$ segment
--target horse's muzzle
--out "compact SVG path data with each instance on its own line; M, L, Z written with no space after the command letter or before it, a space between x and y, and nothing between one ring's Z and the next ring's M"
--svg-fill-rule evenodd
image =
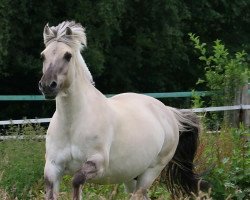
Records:
M55 99L58 93L58 91L57 82L55 81L53 81L49 84L44 83L42 80L40 82L39 80L38 86L40 91L42 92L46 99Z

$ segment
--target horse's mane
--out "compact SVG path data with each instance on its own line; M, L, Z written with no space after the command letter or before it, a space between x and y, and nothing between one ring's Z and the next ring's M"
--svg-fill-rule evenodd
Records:
M80 51L85 47L87 46L87 42L86 38L85 29L81 24L77 23L74 21L65 21L55 26L49 27L48 23L44 29L43 35L44 41L44 43L46 47L51 43L55 41L62 42L66 44L76 51ZM89 70L84 61L82 59L81 63L85 72L85 74L94 86L94 82L91 74Z
M72 48L76 50L81 50L82 48L83 47L87 45L85 30L79 23L75 23L75 21L65 21L56 26L49 27L49 25L47 24L44 29L43 38L44 36L44 43L46 47L51 43L54 41L57 41L62 42L68 45ZM72 31L70 35L67 35L67 30L69 29Z

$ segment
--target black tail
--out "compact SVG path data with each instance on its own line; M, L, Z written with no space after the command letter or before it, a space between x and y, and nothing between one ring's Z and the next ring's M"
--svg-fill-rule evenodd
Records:
M193 112L185 111L181 111L173 110L177 118L181 124L179 142L174 156L166 167L164 171L166 174L163 176L167 185L168 190L175 196L181 196L186 194L189 195L192 193L197 193L199 189L204 190L208 189L207 183L204 181L202 181L200 176L194 172L194 166L193 162L197 149L199 141L200 123L198 117Z

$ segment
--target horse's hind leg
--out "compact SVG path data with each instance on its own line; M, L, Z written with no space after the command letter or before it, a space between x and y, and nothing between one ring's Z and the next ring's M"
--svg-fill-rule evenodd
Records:
M143 195L143 200L150 200L150 199L147 195L147 191L153 183L158 177L161 173L161 172L165 167L166 164L170 161L173 156L173 153L171 153L164 156L160 154L157 160L158 160L147 169L146 169L144 173L138 176L135 195L136 194Z
M134 193L136 189L137 180L133 179L132 180L125 183L124 182L125 188L127 193Z
M131 195L130 200L150 200L147 196L147 190L139 189L141 190L138 190L132 194L132 197Z
M137 197L139 199L146 200L150 200L150 199L147 195L147 191L153 183L158 176L159 176L161 172L164 167L163 165L158 165L147 169L144 173L139 176L138 177L137 185L136 186L136 190L134 194L134 196L139 196L139 198ZM143 197L143 198L141 197L142 195Z

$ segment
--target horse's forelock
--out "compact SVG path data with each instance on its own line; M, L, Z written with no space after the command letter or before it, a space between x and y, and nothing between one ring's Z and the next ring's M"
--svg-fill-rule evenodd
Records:
M62 42L68 45L72 48L77 50L81 50L83 47L87 45L85 30L79 23L75 23L75 21L65 21L56 26L49 27L48 24L45 26L44 33L44 42L47 47L51 42L56 41ZM67 35L67 30L68 30L70 29L72 33L69 35Z

